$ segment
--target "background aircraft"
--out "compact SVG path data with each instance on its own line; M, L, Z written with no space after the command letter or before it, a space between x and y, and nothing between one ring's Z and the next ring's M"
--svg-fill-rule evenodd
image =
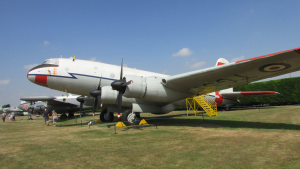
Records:
M103 110L100 114L111 114L111 112L118 112L118 117L123 110L122 120L132 122L138 119L140 112L148 112L156 114L161 114L170 112L174 110L176 106L186 104L182 100L189 97L206 94L263 79L300 70L300 48L299 48L284 51L230 63L225 62L217 63L217 66L176 75L172 76L156 73L123 67L123 60L121 67L98 62L81 60L60 58L54 59L48 59L44 62L28 71L27 76L28 80L36 84L53 89L64 91L86 96L93 96L95 99L95 105L103 105Z
M27 115L27 113L24 113L23 110L22 110L17 107L10 107L6 108L0 108L1 115L3 113L10 114L8 113L14 112L16 116L17 115Z
M17 107L23 111L27 111L31 113L32 114L42 114L45 108L46 108L50 116L51 116L52 112L52 110L55 110L58 114L62 114L59 118L64 119L68 117L74 117L74 112L84 110L91 109L94 107L92 106L87 106L82 103L78 101L79 96L74 96L71 95L67 96L37 96L23 97L19 99L24 101L26 102L21 102L21 104ZM90 97L82 97L86 102L87 103L92 102L90 103L94 103L94 98ZM67 116L66 114L68 111L69 115Z

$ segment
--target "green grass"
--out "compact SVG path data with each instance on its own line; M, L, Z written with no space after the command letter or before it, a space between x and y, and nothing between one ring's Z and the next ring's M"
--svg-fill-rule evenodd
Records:
M94 124L90 128L86 125L90 119L96 121L100 115L77 118L77 125L74 119L60 120L57 127L45 126L41 117L28 121L23 117L17 116L16 121L0 123L0 160L1 168L128 168L300 168L300 162L300 132L299 106L253 109L238 109L227 112L219 111L216 117L205 116L203 121L202 114L186 116L186 111L180 111L158 116L147 113L141 114L142 118L148 119L148 125L138 126L138 125L120 128L116 127L116 135L114 123ZM168 119L153 119L156 118L167 118L173 116ZM83 124L81 128L81 119Z

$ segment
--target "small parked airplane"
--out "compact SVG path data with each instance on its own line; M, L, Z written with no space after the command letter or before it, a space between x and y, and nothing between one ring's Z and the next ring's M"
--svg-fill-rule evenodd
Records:
M28 71L27 76L28 80L36 84L49 88L81 95L86 96L91 96L95 98L94 107L99 107L96 105L102 105L103 110L100 115L108 114L105 120L110 122L113 117L113 112L117 112L120 117L120 112L124 111L122 115L122 120L132 122L140 118L139 113L143 112L147 112L155 114L161 114L170 112L174 110L176 106L185 106L185 99L197 95L208 94L212 92L220 91L219 94L225 89L276 76L300 70L300 48L293 49L266 55L230 63L226 60L221 58L217 61L217 66L185 73L171 76L163 74L123 67L123 59L121 66L117 66L98 62L75 59L58 58L54 59L47 59L41 64Z
M23 111L27 111L31 113L32 114L42 114L46 108L50 116L51 115L53 109L54 110L59 114L63 114L59 118L64 119L68 117L74 117L74 112L79 111L90 109L93 109L93 106L86 106L77 99L79 98L83 98L88 102L94 102L94 98L92 97L83 97L68 95L70 96L37 96L23 97L19 100L23 100L19 106L17 107ZM69 114L68 116L64 113L68 112Z

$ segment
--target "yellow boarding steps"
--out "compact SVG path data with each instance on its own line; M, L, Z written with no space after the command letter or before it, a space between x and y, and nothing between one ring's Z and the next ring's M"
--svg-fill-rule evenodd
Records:
M202 96L197 96L192 98L188 98L186 99L187 113L187 117L190 111L192 108L195 114L195 117L197 112L200 107L211 117L213 115L217 116L217 104L212 97L211 97L207 95L200 95Z

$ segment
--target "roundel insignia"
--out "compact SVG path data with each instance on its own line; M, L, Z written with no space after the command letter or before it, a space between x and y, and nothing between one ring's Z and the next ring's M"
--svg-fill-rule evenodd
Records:
M259 68L259 71L264 72L273 72L285 70L291 67L291 65L290 64L280 63L275 63L271 64L265 65Z
M24 104L24 110L28 110L28 104Z

